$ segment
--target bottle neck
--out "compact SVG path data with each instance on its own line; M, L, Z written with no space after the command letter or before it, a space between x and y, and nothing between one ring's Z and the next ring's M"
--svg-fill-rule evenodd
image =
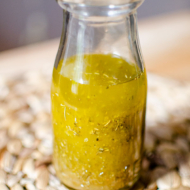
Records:
M102 19L102 17L91 17L77 16L72 12L64 11L64 18L63 31L59 49L55 66L56 67L61 59L65 60L70 57L76 55L81 56L87 54L113 54L120 57L124 58L128 62L132 64L136 64L142 71L144 70L142 58L140 49L139 44L135 10L131 13L113 17L105 17L108 19Z

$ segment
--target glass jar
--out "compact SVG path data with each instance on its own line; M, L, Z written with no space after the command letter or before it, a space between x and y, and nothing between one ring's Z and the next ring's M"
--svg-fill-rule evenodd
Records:
M59 49L53 71L51 96L52 102L52 117L54 133L54 164L57 174L60 179L66 186L79 190L83 189L88 190L111 190L128 189L138 180L141 167L144 135L147 85L146 73L140 52L136 21L136 10L142 1L132 0L118 0L116 5L113 1L101 1L91 0L86 2L82 0L75 1L64 1L60 0L59 3L64 10L64 16L63 31Z

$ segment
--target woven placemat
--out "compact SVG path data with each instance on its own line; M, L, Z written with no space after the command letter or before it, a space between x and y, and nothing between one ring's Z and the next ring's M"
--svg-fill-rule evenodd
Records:
M52 165L52 131L50 118L50 84L51 82L50 75L45 73L33 73L29 72L22 75L9 78L0 76L0 190L21 190L25 189L30 190L65 190L65 188L56 176L55 171ZM145 143L145 154L143 162L143 168L140 180L134 188L134 190L157 190L155 189L166 190L176 189L185 190L190 190L190 84L171 80L149 74L149 87L148 100L147 123Z

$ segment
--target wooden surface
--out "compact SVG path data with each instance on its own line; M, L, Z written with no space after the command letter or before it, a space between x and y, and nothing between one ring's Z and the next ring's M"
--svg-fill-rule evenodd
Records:
M159 74L165 76L175 78L181 80L190 80L190 12L181 12L169 15L164 15L139 22L139 32L142 50L146 66L148 71ZM52 69L58 47L59 40L57 39L46 42L19 48L3 52L0 53L0 75L10 75L14 73L22 73L28 70L47 70L51 71Z
M149 71L163 75L169 77L171 77L182 80L190 80L190 12L182 12L184 13L179 13L166 16L159 17L139 23L139 31L142 49L146 66Z

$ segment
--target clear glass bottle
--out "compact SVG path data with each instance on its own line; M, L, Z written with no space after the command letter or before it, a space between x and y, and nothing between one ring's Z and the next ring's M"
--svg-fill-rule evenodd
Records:
M57 1L64 10L64 19L62 36L53 72L51 96L52 102L52 117L54 133L54 164L57 174L61 180L66 186L79 190L83 189L88 190L111 190L128 189L138 180L141 167L142 154L144 135L147 85L146 76L146 72L143 63L139 46L136 19L136 10L142 1L138 0L105 1L91 0L65 1L61 0Z

